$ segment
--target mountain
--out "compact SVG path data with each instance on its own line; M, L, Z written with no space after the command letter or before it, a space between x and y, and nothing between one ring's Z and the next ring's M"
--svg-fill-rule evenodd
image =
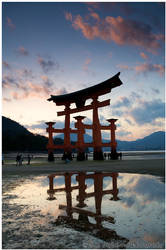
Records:
M118 143L117 150L157 150L164 150L165 148L165 132L163 131L157 131L159 132L155 132L141 139L138 139L134 141L125 141L117 140L117 145ZM86 134L85 133L84 138L85 143L92 142L92 138L90 135ZM70 137L72 141L76 141L77 139L77 135L75 134L71 134L71 137ZM64 135L62 134L59 135L55 137L58 138L64 139ZM107 151L109 150L108 146L107 148L104 147L103 151ZM103 140L104 143L108 143L110 141L108 140Z
M24 127L18 123L10 119L3 116L2 117L2 134L8 134L8 136L13 136L13 134L16 135L24 134L25 135L32 135L32 133L30 132Z
M48 142L48 138L47 137L31 133L24 127L15 121L12 120L3 116L2 119L2 148L3 152L8 151L20 151L18 150L25 151L46 151L46 146ZM56 139L56 143L59 144L63 144L63 140L59 139Z
M123 141L117 140L118 146L118 150L164 150L165 148L165 132L163 131L157 131L141 139L138 139L134 141Z
M24 127L22 126L18 123L17 122L5 117L2 117L2 148L3 152L8 151L19 151L17 150L26 151L46 151L46 146L48 142L48 138L44 136L34 134L30 132ZM123 150L123 151L128 150L164 150L165 148L165 132L163 131L159 131L153 133L148 136L144 137L144 138L133 141L125 141L117 140L118 147L117 145L117 147L118 151ZM60 134L54 138L55 144L63 144L64 134ZM86 143L91 142L92 142L92 136L85 134L84 139ZM77 140L77 135L75 134L71 134L71 138L72 144ZM102 150L106 151L111 150L107 147ZM103 140L103 142L110 142L107 140ZM57 152L61 152L63 150L57 150Z

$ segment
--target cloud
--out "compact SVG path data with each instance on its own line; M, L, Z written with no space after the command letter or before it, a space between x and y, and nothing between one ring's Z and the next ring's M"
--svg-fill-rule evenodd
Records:
M140 194L144 196L149 200L151 201L153 200L157 200L161 201L164 200L165 194L165 189L163 183L160 182L154 179L149 179L146 177L141 177L138 181L134 187L132 191L134 191L138 194Z
M53 82L49 77L45 75L41 75L39 80L33 76L33 72L32 71L25 68L26 69L17 70L12 72L12 74L6 75L3 76L2 82L2 86L4 90L9 92L8 94L14 99L16 100L35 97L36 98L45 98L47 99L51 94L58 95L62 95L68 93L66 89L67 88L61 87L59 88L55 86Z
M71 21L72 21L72 14L68 12L65 12L65 16L66 20Z
M95 76L95 72L93 70L89 69L89 66L91 62L91 59L89 58L87 58L84 63L83 68L84 72L85 72L92 75L93 76Z
M7 17L6 19L7 23L7 26L11 28L12 30L16 28L16 27L13 23L11 19L12 18Z
M39 121L38 121L34 124L29 125L25 125L26 128L34 130L37 129L45 129L45 131L47 127L46 122L49 122L45 120L41 120ZM53 126L55 128L61 129L64 128L64 121L61 121L57 120ZM73 125L73 122L72 123ZM74 128L74 125L73 126Z
M122 130L115 132L118 134L116 135L122 137L125 136L133 134L129 131Z
M45 86L49 87L49 88L53 86L53 82L45 75L42 75L41 78L43 81Z
M130 114L137 123L141 125L148 123L150 123L154 121L155 119L160 118L164 118L165 116L165 103L160 100L161 99L157 99L149 102L144 101L138 105L140 106L135 108L134 108L129 112Z
M123 70L127 70L132 69L127 65L118 64L117 67Z
M135 66L131 66L119 64L118 63L117 67L123 70L134 70L137 74L142 73L146 74L152 72L158 73L161 76L163 76L165 72L165 67L163 65L159 64L143 63L144 64L140 64Z
M92 17L99 22L100 20L100 18L98 14L94 12L91 12L90 15Z
M120 97L120 100L116 102L116 103L112 105L112 108L129 107L131 104L131 100L130 102L129 98L125 97Z
M69 18L67 20L72 22L73 28L77 30L81 30L84 37L90 40L97 38L99 38L108 42L113 42L119 45L129 45L141 47L151 52L155 53L157 49L161 47L161 42L163 35L161 34L156 34L152 32L152 28L151 26L140 21L136 21L122 18L121 16L116 17L108 16L103 19L101 19L97 13L94 12L89 14L89 17L93 17L93 23L90 18L88 22L84 20L81 15L76 15L74 18L70 12L70 21Z
M19 55L28 56L29 54L28 50L27 50L23 47L19 47L17 50L17 52Z
M159 73L160 76L164 75L165 69L163 65L159 64L155 64L143 63L145 64L141 64L139 65L134 67L134 70L138 73L144 73L151 72L155 72Z
M14 78L11 76L5 75L2 79L2 87L5 88L15 87L19 87L19 85L15 79L16 78Z
M136 202L135 197L134 196L128 197L127 196L122 198L122 202L124 205L125 206L128 208L132 207Z
M58 70L60 67L58 62L55 62L49 59L48 60L43 58L40 56L38 56L38 62L44 72L46 73L53 69L54 69Z
M118 110L113 109L112 112L113 117L114 116L118 116L121 117L124 113L124 111Z
M83 68L83 70L87 72L88 70L89 72L88 66L91 62L91 59L89 58L87 58L84 63Z
M144 59L148 59L148 57L144 52L140 52L140 56Z
M26 78L31 79L33 79L34 78L32 70L24 68L24 69L19 70L21 69L17 70L18 77L24 78L28 79Z
M44 120L40 120L42 121L38 121L34 124L30 125L26 125L24 126L28 129L45 129L46 130L47 125L45 123L47 122Z

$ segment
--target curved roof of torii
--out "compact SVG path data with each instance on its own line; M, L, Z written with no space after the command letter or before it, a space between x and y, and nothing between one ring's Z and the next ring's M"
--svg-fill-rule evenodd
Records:
M120 79L119 78L120 72L119 72L111 78L103 82L98 84L81 90L67 94L54 96L55 95L51 95L51 96L48 100L48 101L52 101L56 103L56 105L64 105L68 103L70 104L72 103L76 103L76 105L78 108L84 106L86 100L91 98L94 96L99 96L110 92L112 88L114 88L120 86L122 83Z

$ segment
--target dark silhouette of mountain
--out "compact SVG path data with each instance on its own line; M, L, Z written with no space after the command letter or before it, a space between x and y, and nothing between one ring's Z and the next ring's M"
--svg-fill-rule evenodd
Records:
M117 140L118 145L118 149L121 150L164 150L165 148L165 132L163 131L157 131L141 139L138 139L134 141L123 141Z
M8 151L20 151L18 150L25 151L46 151L46 146L48 142L48 138L47 137L36 134L34 134L30 132L24 127L18 123L10 119L3 116L2 119L2 150L3 152ZM56 139L56 144L63 144L63 140L59 139Z

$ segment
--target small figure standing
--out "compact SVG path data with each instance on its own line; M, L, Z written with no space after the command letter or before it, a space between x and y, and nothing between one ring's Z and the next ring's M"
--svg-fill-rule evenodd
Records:
M19 152L16 157L16 166L18 166L20 161L21 156L20 156Z
M85 156L86 160L88 160L88 154L87 152Z
M4 165L4 157L2 153L2 165Z
M121 161L122 159L122 153L120 151L119 155Z
M19 164L19 166L22 166L23 159L22 155L20 155Z
M28 155L27 157L28 159L27 165L30 165L31 158L29 154Z

